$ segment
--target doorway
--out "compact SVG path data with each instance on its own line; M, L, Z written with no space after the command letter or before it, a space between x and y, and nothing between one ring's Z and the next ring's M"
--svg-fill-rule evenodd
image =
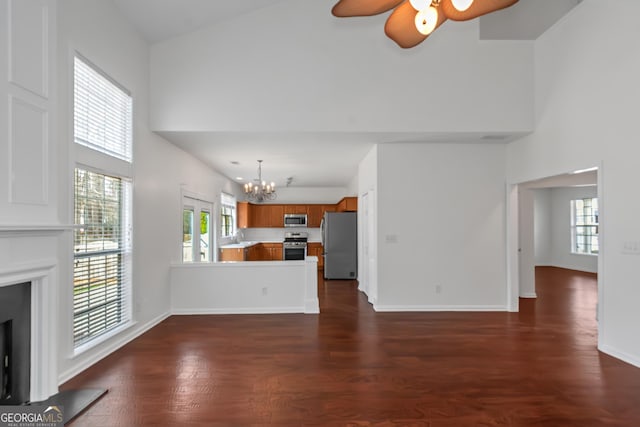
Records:
M510 190L508 230L509 238L509 274L510 311L518 311L519 298L536 298L535 266L549 266L597 274L602 268L602 252L600 242L603 238L602 215L603 211L602 166L512 185ZM601 301L602 289L602 277L598 274L598 300ZM602 307L598 304L595 315L601 320ZM590 218L583 218L586 212Z

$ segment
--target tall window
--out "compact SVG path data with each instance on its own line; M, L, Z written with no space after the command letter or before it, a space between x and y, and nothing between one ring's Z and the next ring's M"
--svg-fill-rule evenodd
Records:
M234 235L235 231L235 227L236 215L235 211L236 207L236 200L234 196L228 194L222 193L221 198L221 237L230 237Z
M211 227L211 203L189 197L184 197L183 208L182 258L184 262L192 262L196 261L207 262L211 261L212 254L211 249L212 236L210 231Z
M83 58L77 55L74 60L74 143L107 156L89 157L94 159L76 167L74 175L74 221L77 226L74 233L73 331L74 345L78 347L118 327L129 323L131 319L131 291L132 186L129 177L108 172L112 159L129 163L132 159L132 102L130 94Z
M599 250L598 233L599 220L598 215L598 198L586 198L571 201L572 211L572 253L581 254L598 254Z
M74 136L75 142L114 157L130 162L132 158L132 100L130 94L111 79L83 58L76 56L74 63Z

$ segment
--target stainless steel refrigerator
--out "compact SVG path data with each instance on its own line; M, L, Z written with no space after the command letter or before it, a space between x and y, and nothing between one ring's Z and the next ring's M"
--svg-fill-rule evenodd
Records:
M324 279L357 279L357 212L325 212L321 225L322 244L324 249Z

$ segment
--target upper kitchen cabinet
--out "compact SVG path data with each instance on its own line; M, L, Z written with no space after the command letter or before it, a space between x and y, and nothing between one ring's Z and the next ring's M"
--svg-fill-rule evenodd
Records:
M303 205L285 204L287 205L283 205L284 213L285 214L307 214L307 205Z
M357 197L344 197L337 205L337 210L338 212L342 212L357 211Z
M260 205L250 205L249 212L250 210L250 219L249 223L250 227L263 228L275 227L280 228L284 226L283 218L284 216L284 209L283 205L268 204Z
M237 228L250 228L250 206L248 202L237 202L237 207L236 211L237 217Z
M312 228L316 228L320 227L320 225L325 209L325 205L306 205L307 221L307 226Z
M307 226L311 228L319 228L320 224L325 212L336 212L357 211L357 197L346 197L336 204L254 204L246 202L237 202L237 224L238 228L280 228L284 227L284 214L307 214Z

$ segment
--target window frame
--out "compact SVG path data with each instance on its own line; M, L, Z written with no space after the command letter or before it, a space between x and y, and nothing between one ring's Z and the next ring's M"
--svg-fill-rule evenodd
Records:
M237 229L237 202L235 196L222 192L220 198L220 220L219 231L221 239L232 238L236 235ZM227 233L222 232L224 227L226 223L230 228ZM225 209L229 209L230 213L225 213Z
M71 96L71 145L76 159L71 163L72 193L71 203L74 223L76 223L77 194L76 171L82 170L105 177L111 177L119 180L119 190L122 196L118 201L119 219L118 246L116 251L119 255L118 268L118 303L117 322L88 334L81 339L77 339L76 334L79 330L76 323L78 314L75 309L76 295L74 286L71 292L70 332L74 355L77 355L105 341L133 324L133 295L132 291L133 257L133 146L134 99L130 92L83 55L74 51L71 55L70 67L72 71ZM121 126L116 133L126 139L121 145L126 148L124 153L116 153L98 144L87 144L77 138L76 125L78 104L76 94L76 67L77 61L90 68L97 80L101 78L112 84L110 88L127 97L123 110L115 113L127 116L125 130ZM82 224L76 224L72 241L72 263L71 271L74 279L79 272L79 260L98 256L89 252L78 252L76 244L77 233L82 229ZM104 123L99 122L100 131L110 131L110 122ZM108 113L96 105L96 112ZM107 242L108 236L104 235L102 241Z
M598 256L600 247L599 230L599 206L597 197L585 197L570 200L571 212L571 254L576 255ZM583 208L580 210L578 206L581 201ZM587 228L595 231L593 232L586 232ZM596 249L593 251L594 245Z
M213 203L202 199L201 197L189 194L183 194L182 200L181 221L182 224L181 229L181 262L185 264L198 263L208 263L214 261L214 243L214 235L213 231L215 226L212 223L214 209L213 208ZM185 259L184 232L184 213L187 209L193 211L192 231L191 260ZM203 243L202 234L202 214L206 212L209 216L208 223L208 237ZM202 245L204 243L209 250L205 259L201 258L203 254ZM199 227L195 227L196 218L201 219L198 221Z

